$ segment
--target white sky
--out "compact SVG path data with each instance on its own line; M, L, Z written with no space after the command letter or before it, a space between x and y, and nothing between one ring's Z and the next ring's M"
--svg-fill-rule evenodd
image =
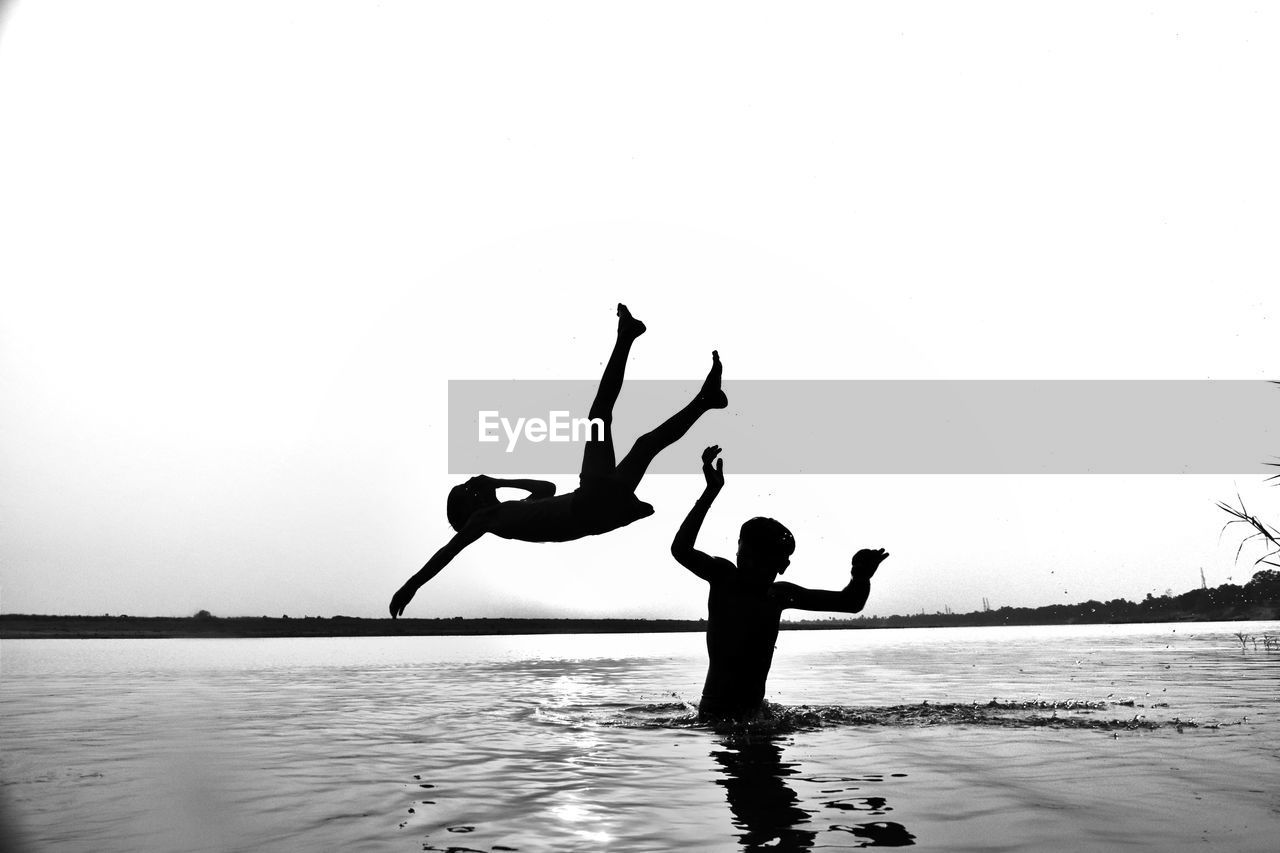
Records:
M628 369L635 378L698 378L716 346L733 378L1274 378L1276 364L1280 151L1280 8L1258 3L974 3L756 4L96 2L9 3L0 46L0 607L2 612L382 616L391 593L446 539L445 380L465 378L596 378L613 338L613 303L625 300L650 326ZM898 612L1136 597L1249 575L1214 503L1240 489L1252 507L1280 518L1280 490L1234 477L733 477L733 447L725 447L730 482L705 529L703 547L731 555L737 525L749 515L772 514L794 529L800 545L788 579L819 588L842 586L853 549L881 545L891 550L866 613ZM406 615L702 615L705 591L668 558L667 543L702 483L695 473L643 484L658 515L612 535L559 546L482 540L421 592Z

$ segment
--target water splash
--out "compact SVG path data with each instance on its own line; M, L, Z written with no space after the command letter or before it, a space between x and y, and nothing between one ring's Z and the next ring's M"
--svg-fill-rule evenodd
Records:
M1049 700L993 700L986 703L935 703L926 701L916 704L885 706L786 706L769 703L760 717L747 722L709 723L699 721L696 706L685 702L657 703L626 707L538 708L538 718L546 722L565 725L594 725L636 729L697 728L726 733L786 734L790 732L859 726L905 727L974 726L1017 729L1038 728L1087 729L1103 731L1175 729L1219 728L1219 724L1137 713L1116 716L1116 709L1143 708L1130 699L1117 702L1077 699Z

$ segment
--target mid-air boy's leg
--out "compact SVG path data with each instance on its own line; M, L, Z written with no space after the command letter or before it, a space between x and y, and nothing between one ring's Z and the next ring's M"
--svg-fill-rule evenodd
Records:
M713 364L700 391L687 405L656 428L637 439L630 452L618 465L615 479L619 484L632 491L638 486L651 462L660 452L680 439L702 414L712 409L726 408L728 399L721 389L722 366L717 352L713 350Z
M615 456L612 437L612 423L613 409L623 384L626 363L632 343L647 330L645 325L631 315L626 306L620 303L617 308L618 324L617 336L613 349L602 376L588 416L592 419L598 419L603 425L602 435L597 436L597 429L589 430L589 439L584 447L583 458L580 474L581 478L610 477L615 471Z

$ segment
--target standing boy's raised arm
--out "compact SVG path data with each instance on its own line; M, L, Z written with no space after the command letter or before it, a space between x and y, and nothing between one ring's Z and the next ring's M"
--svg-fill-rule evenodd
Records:
M674 537L671 548L672 556L683 566L702 579L710 581L720 574L733 568L729 561L706 554L695 548L696 539L709 508L724 484L723 459L718 460L714 468L711 464L721 450L717 445L704 450L702 456L703 464L702 468L706 482L704 492L695 503Z
M843 590L836 591L808 589L788 582L780 582L773 585L772 592L781 598L782 607L807 610L852 613L861 612L870 593L870 581L879 566L890 555L883 549L863 549L856 553L851 562L851 580Z

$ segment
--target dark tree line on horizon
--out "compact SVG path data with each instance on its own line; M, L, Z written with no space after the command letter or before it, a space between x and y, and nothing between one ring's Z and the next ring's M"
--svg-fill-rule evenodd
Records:
M1280 618L1280 569L1259 570L1245 585L1227 583L1216 587L1200 587L1175 595L1147 595L1141 602L1118 598L1107 601L1090 600L1073 604L1058 604L1035 607L1012 607L988 608L966 613L943 612L783 621L784 627L900 627L1059 624L1125 622L1263 620ZM0 623L36 619L66 622L121 620L145 622L249 623L263 621L305 623L381 622L386 620L347 616L261 617L236 616L219 617L204 609L189 617L139 617L124 615L40 616L33 614L0 614ZM590 617L571 618L455 617L404 620L408 623L458 623L478 626L486 623L545 624L626 623L637 628L660 624L668 630L703 620Z
M803 627L833 626L846 624L852 627L927 627L1144 622L1264 620L1280 618L1280 570L1260 570L1244 585L1228 583L1215 587L1201 587L1176 595L1147 596L1139 602L1119 598L1104 602L1093 600L1072 604L1058 604L1039 607L1005 607L962 613L907 614L882 617L862 616L850 619L808 620L790 624Z

